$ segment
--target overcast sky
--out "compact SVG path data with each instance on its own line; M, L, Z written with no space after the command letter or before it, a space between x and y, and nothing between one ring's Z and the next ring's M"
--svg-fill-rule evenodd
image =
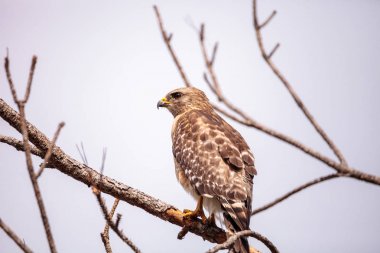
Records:
M155 109L157 101L169 91L183 84L162 40L152 7L153 3L159 6L167 30L174 33L172 43L192 83L203 90L215 101L202 78L204 68L196 32L192 26L205 22L208 47L218 40L220 44L215 67L221 85L227 97L255 119L287 134L331 157L332 153L303 116L285 89L261 59L252 25L251 1L97 1L41 1L24 1L0 0L0 54L3 59L9 47L13 77L19 94L23 94L32 55L39 56L31 97L27 107L27 118L48 136L52 136L59 122L66 122L57 144L71 156L80 159L75 145L83 141L91 167L100 167L103 146L108 148L105 174L182 209L195 207L195 202L176 181L171 150L170 132L172 117L167 111ZM263 1L258 2L261 21L275 8L279 13L263 33L266 47L270 50L278 41L282 44L273 59L300 95L315 117L340 148L353 167L380 176L380 87L380 1ZM351 179L335 179L306 190L252 219L250 228L267 236L283 252L376 252L380 246L380 187ZM56 170L46 170L39 180L56 243L59 252L105 252L99 235L105 222L96 201L89 188ZM255 154L258 174L255 178L253 207L257 208L304 182L334 172L322 163L283 143L258 131L232 122L245 138ZM0 144L0 217L18 233L35 252L48 252L48 247L26 167L23 154L4 144ZM127 235L145 252L203 252L214 245L189 233L183 241L175 239L180 228L150 215L135 207L122 202L117 211L123 214L122 226ZM13 106L3 67L0 71L0 97ZM18 248L4 233L0 231L0 252L19 252ZM0 134L21 138L6 122L0 120ZM111 242L115 252L130 252L129 248L112 235ZM266 248L251 238L250 243L266 253ZM35 167L42 161L34 159ZM113 198L107 198L110 206Z

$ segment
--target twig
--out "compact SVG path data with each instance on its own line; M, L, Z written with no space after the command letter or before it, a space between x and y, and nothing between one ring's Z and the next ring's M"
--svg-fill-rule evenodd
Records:
M112 253L112 250L110 242L109 233L109 225L107 220L103 231L100 235L106 251L108 253ZM107 152L107 148L103 148L102 161L100 169L100 174L103 175L105 167L105 164ZM110 220L112 220L113 216L119 202L119 199L116 198L114 202L113 206L109 214L108 215ZM82 146L83 155L85 156L85 153L83 145ZM117 229L118 228L118 224L116 224Z
M213 48L212 54L211 57L210 63L213 67L215 60L218 47L218 42L216 42Z
M271 58L279 47L280 47L280 43L277 43L273 49L272 50L267 57L270 58Z
M97 199L103 213L105 220L106 218L107 223L116 234L131 248L134 252L139 253L141 252L135 244L126 236L124 234L121 230L118 229L115 224L110 217L108 210L99 190L95 187L93 187L93 192L95 195Z
M273 72L279 79L284 85L291 95L298 106L304 114L315 129L328 145L338 158L342 165L348 165L343 155L339 149L322 128L317 122L296 92L291 85L284 76L274 64L271 60L270 55L267 55L264 46L261 32L261 28L258 21L257 12L257 5L256 0L253 0L253 23L260 51L264 60Z
M251 215L255 215L276 205L293 195L307 188L325 181L336 178L345 176L344 174L336 173L332 174L330 174L325 176L314 179L306 183L301 185L287 193L280 197L261 207L254 210L253 210Z
M20 238L14 233L12 229L5 224L1 218L0 219L0 226L7 235L16 243L23 252L27 253L31 253L33 252L25 243L25 241Z
M215 56L214 54L212 60L209 58L205 44L204 24L201 24L201 26L199 34L199 39L202 53L207 70L211 78L211 83L208 79L206 74L204 74L204 78L206 82L211 89L217 97L219 101L223 103L231 110L243 118L243 119L248 120L249 118L250 117L241 110L228 101L224 96L222 92L218 81L215 73L213 67Z
M0 142L5 143L9 145L14 147L16 150L21 151L25 151L25 148L23 142L12 137L0 135ZM32 154L40 157L43 158L44 156L43 152L42 152L34 146L32 144L30 147L30 150Z
M170 41L171 43L172 34L171 34L168 36L164 28L162 20L158 7L155 4L153 7L157 18L162 36L165 43L171 55L174 62L177 67L184 82L187 87L190 87L191 85L175 53L173 48L172 47Z
M11 73L9 67L9 61L8 56L5 59L5 68L7 75L8 81L12 94L14 101L17 105L19 109L20 115L19 120L20 124L20 128L23 138L23 144L25 148L26 161L27 165L27 169L30 177L37 202L40 212L41 218L43 222L44 227L50 250L53 253L57 252L54 240L47 215L42 196L33 166L31 155L31 150L29 142L28 131L25 113L25 105L28 100L31 88L35 66L37 61L37 57L33 56L26 92L23 100L18 100L17 96L11 76Z
M35 68L37 61L37 56L34 55L32 58L32 61L30 69L28 81L26 91L24 97L23 103L27 103L28 100L30 95L32 82L33 80Z
M241 231L236 233L228 238L224 243L216 245L216 246L206 252L207 253L214 253L220 250L229 248L233 243L241 237L244 236L250 236L260 241L273 253L279 253L278 249L276 247L269 239L262 235L254 231L248 230L244 230L246 231Z
M14 86L13 81L11 76L9 58L8 53L7 51L7 55L5 58L5 63L4 65L6 72L7 79L10 87L13 99L15 103L21 103L26 104L28 100L30 95L31 87L34 75L35 68L37 61L37 57L35 56L32 57L32 61L29 74L26 91L23 100L18 100L16 91Z
M51 144L48 149L44 158L44 160L40 167L40 169L36 175L36 178L39 178L43 172L45 168L49 161L50 157L52 153L52 150L56 142L60 132L63 127L64 127L65 123L64 122L60 122L62 123L59 123L58 127L53 137Z
M215 74L213 70L213 66L217 51L215 47L214 46L213 54L210 61L209 55L208 57L207 50L205 44L205 26L206 25L202 24L201 25L199 33L199 39L201 47L201 49L205 64L212 81L212 85L213 89L217 95L219 100L223 102L223 98L220 87Z
M112 249L110 244L109 233L109 225L107 221L102 234L101 232L101 236L106 252L108 253L112 253ZM110 217L108 218L112 220L114 214L116 209L119 202L119 199L116 198L113 205L111 210L108 216ZM118 223L115 223L115 226L118 227Z
M107 153L107 148L103 148L102 159L101 167L100 169L100 173L103 174L105 166L106 157Z
M119 225L121 221L122 216L119 212L116 216L116 220L115 223L116 227L119 227Z
M274 9L271 14L259 27L259 29L263 29L273 18L277 13L276 9L275 11Z
M84 164L88 165L88 161L86 155L83 143L82 141L81 144L80 149L79 147L76 143L76 147L79 153Z

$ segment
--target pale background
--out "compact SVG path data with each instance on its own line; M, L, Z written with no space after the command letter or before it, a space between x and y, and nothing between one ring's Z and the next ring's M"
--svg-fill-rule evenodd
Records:
M23 94L32 55L37 54L39 58L27 114L29 120L51 137L60 121L67 122L57 142L67 153L80 160L74 144L84 143L91 166L98 168L101 162L102 147L108 148L105 174L154 196L181 209L195 207L194 201L181 188L175 178L171 150L170 131L172 116L164 110L156 111L156 102L170 90L183 84L162 40L152 7L156 3L160 8L167 30L174 33L172 42L193 84L203 89L212 97L202 78L204 67L196 33L189 23L198 24L205 22L209 49L214 41L220 42L216 63L216 71L226 95L255 119L292 136L330 156L331 152L305 119L283 86L273 75L260 57L252 26L251 1L245 1L22 1L0 0L0 54L3 59L9 47L13 75L17 90ZM380 99L380 32L380 1L258 1L261 21L275 8L279 13L263 32L268 51L278 40L282 45L273 59L293 85L316 118L342 150L351 165L369 173L380 175ZM307 190L251 220L251 228L269 237L282 252L377 252L380 246L380 187L351 179L336 179ZM39 180L59 252L105 252L99 235L104 225L104 220L94 197L88 187L55 170L47 170ZM323 164L295 149L255 130L232 123L240 131L254 151L259 175L255 178L253 207L258 207L307 180L333 172ZM48 252L48 247L25 165L24 155L10 147L0 144L0 215L28 244L36 252ZM139 209L124 203L117 210L123 214L122 226L127 235L145 252L203 252L213 245L190 233L180 242L175 238L180 228L150 215ZM18 248L4 233L0 231L0 252L19 252ZM0 96L13 105L4 71L0 68ZM130 252L129 248L112 235L111 242L115 252ZM5 121L0 120L0 133L21 138ZM250 240L260 250L268 252L258 241ZM35 158L36 168L41 161Z

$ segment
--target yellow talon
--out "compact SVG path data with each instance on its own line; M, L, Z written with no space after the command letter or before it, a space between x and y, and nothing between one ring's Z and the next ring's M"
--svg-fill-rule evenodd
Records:
M201 196L198 201L197 204L196 209L193 211L192 211L188 209L184 209L183 212L184 213L183 217L186 218L191 218L195 219L195 218L199 217L202 219L202 223L205 224L207 223L207 218L204 213L203 208L203 197Z

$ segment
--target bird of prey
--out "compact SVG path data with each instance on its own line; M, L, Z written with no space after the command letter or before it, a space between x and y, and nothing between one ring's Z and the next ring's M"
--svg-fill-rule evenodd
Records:
M223 214L225 226L231 233L249 229L250 220L253 178L256 173L253 154L242 136L216 113L205 94L199 89L191 87L174 89L157 103L157 108L164 107L168 109L174 117L174 121L171 132L172 142L172 150L174 158L176 177L185 190L191 194L198 202L195 211L185 210L185 216L202 218L203 223L215 222L215 214ZM246 238L240 238L233 247L234 252L249 252L249 246ZM204 206L210 214L208 220L203 211Z

